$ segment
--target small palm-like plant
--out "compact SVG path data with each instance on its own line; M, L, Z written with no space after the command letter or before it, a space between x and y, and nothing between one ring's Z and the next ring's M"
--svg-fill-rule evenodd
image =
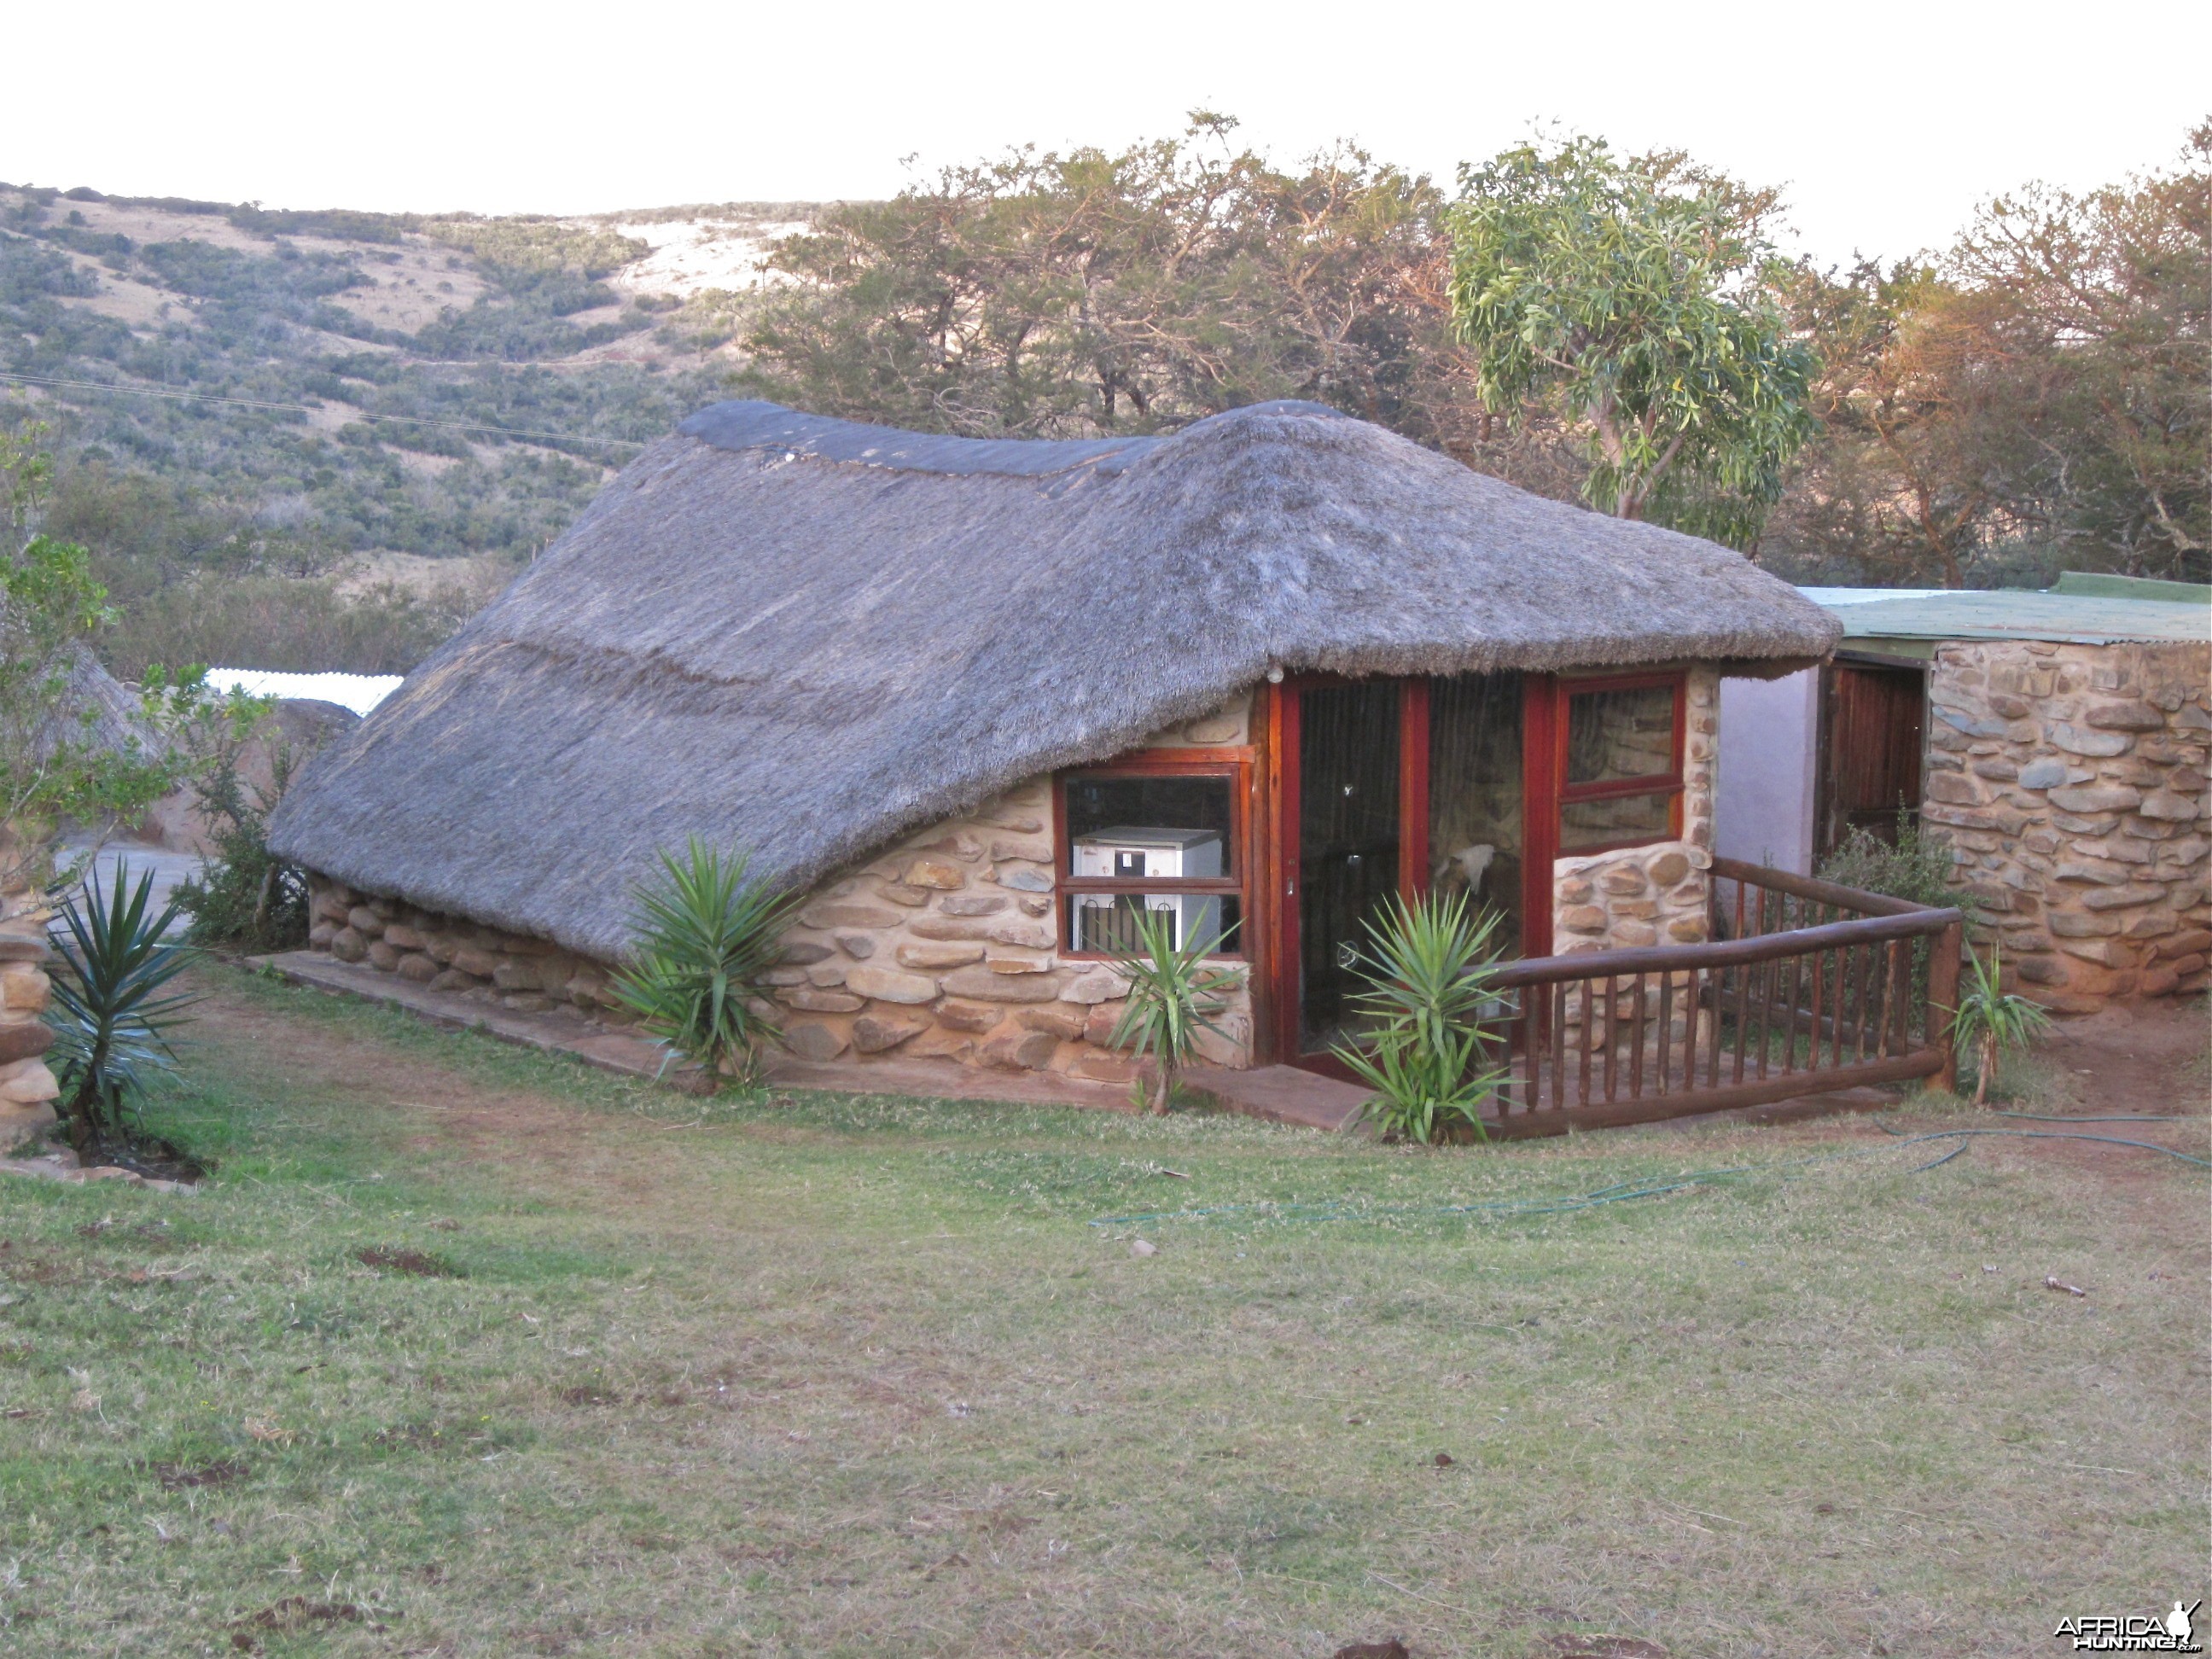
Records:
M1127 999L1109 1039L1112 1047L1129 1048L1139 1060L1151 1058L1155 1072L1151 1107L1156 1115L1168 1112L1178 1077L1194 1054L1200 1030L1227 1036L1215 1020L1226 1006L1225 994L1242 982L1242 969L1210 967L1206 959L1221 949L1224 938L1218 932L1176 945L1172 911L1139 908L1129 915L1139 948L1115 957L1115 968L1130 981Z
M83 903L72 896L63 910L67 938L58 942L59 970L53 978L48 1022L55 1034L51 1059L62 1087L63 1115L68 1139L81 1157L131 1139L131 1114L136 1102L158 1078L174 1071L177 1060L169 1036L197 996L168 990L169 983L197 954L188 947L165 942L163 936L180 909L176 902L150 915L154 878L150 871L130 886L127 864L118 860L112 884L105 889L96 876L88 882Z
M1394 897L1367 923L1368 942L1356 965L1369 988L1352 1000L1370 1024L1364 1044L1343 1042L1332 1052L1375 1091L1361 1113L1388 1138L1429 1143L1445 1127L1465 1127L1486 1139L1479 1109L1503 1074L1503 1068L1491 1062L1482 1018L1493 1000L1488 983L1495 969L1495 912L1474 913L1466 893L1446 898L1431 892L1411 902Z
M2050 1018L2040 1004L2001 989L2000 948L1993 945L1987 961L1971 951L1966 953L1966 978L1954 1018L1953 1036L1955 1052L1973 1056L1977 1075L1974 1105L1984 1105L1998 1067L2000 1054L2025 1048L2034 1037L2050 1028Z
M635 891L635 957L611 981L611 990L659 1040L665 1051L700 1065L711 1080L730 1074L746 1088L757 1084L767 1048L783 1041L781 1028L762 1009L767 1000L766 975L781 955L781 936L802 897L747 876L748 856L742 852L726 857L694 836L682 860L663 851L659 879Z

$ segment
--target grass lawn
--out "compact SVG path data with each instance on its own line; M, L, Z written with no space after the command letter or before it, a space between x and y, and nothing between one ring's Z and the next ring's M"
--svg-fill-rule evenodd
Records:
M1416 1655L2019 1655L2064 1650L2049 1632L2064 1613L2159 1611L2206 1592L2208 1185L2201 1170L2122 1148L1984 1139L1936 1169L1948 1145L1900 1146L1866 1120L1608 1134L1431 1153L1249 1122L820 1096L703 1103L227 971L216 973L183 1091L158 1108L156 1126L221 1161L197 1196L8 1179L0 1191L0 1650L29 1654L1327 1655L1398 1634ZM1818 1159L1624 1203L1486 1212L1699 1170ZM2109 1128L2204 1152L2203 1119ZM1891 1120L1909 1132L1968 1120L1928 1106ZM2203 1073L2160 1109L2202 1112Z

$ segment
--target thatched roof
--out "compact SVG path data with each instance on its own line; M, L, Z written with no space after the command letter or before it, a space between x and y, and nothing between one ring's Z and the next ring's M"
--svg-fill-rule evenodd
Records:
M314 759L276 813L270 839L279 853L354 884L606 956L624 947L630 886L691 834L754 850L756 866L803 883L1049 769L1112 757L1167 725L1208 712L1277 666L1368 675L1563 669L1697 658L1776 670L1826 654L1838 630L1825 612L1723 547L1534 497L1378 428L1308 404L1259 404L1206 419L1169 438L1037 445L924 437L742 403L716 405L652 447L600 495L568 532L356 730Z

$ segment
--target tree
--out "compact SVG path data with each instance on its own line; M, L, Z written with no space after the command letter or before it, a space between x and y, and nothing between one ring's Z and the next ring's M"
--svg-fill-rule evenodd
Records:
M1473 352L1484 406L1514 422L1533 406L1548 410L1583 437L1589 466L1582 493L1599 509L1629 519L1649 517L1747 546L1782 489L1782 465L1814 429L1807 405L1813 354L1790 334L1771 292L1777 266L1760 226L1775 201L1691 165L1679 154L1618 159L1601 140L1576 137L1555 145L1525 144L1462 173L1462 196L1449 216L1455 246L1449 292L1458 337Z
M0 508L8 515L4 539L0 539L0 903L46 885L53 877L52 854L61 831L72 822L93 826L140 813L190 773L219 731L251 726L267 713L267 702L238 696L217 700L206 691L204 669L189 668L173 677L155 666L135 697L117 687L93 658L88 641L115 618L85 546L25 532L35 520L43 485L52 471L39 445L45 428L27 424L0 437Z
M1775 528L1782 562L1800 574L1838 564L1856 577L1907 585L1933 578L1947 588L1967 586L1971 574L1987 574L1999 550L2031 540L2047 517L2054 471L2049 444L2051 362L2013 336L2002 306L1924 263L1904 262L1887 271L1865 261L1840 277L1802 268L1793 277L1792 299L1800 325L1817 342L1822 368L1811 392L1820 436L1802 453Z
M1843 573L1887 582L1938 581L1953 587L2023 580L2040 586L2066 566L2203 580L2212 574L2212 514L2203 459L2212 434L2206 376L2212 123L2195 132L2183 168L2077 197L2036 185L1987 203L1948 256L1881 267L1868 261L1839 276L1799 269L1788 286L1796 325L1817 343L1823 367L1813 393L1822 434L1799 458L1768 549L1771 561L1801 575Z
M2212 119L2191 132L2179 168L2077 196L2038 185L1990 202L1964 234L1948 263L1956 281L1983 295L2000 313L2007 337L2048 363L2040 407L2050 415L2045 441L2055 477L2050 532L2071 561L2142 574L2205 580L2212 573L2212 493L2208 493L2206 457L2212 434L2212 390L2205 373L2212 292Z
M775 250L769 265L793 280L764 303L747 337L757 388L817 411L968 435L1053 437L1167 430L1212 412L1269 398L1310 398L1403 428L1423 426L1425 388L1416 384L1423 353L1448 342L1440 290L1442 197L1433 185L1344 148L1288 173L1229 143L1233 120L1199 111L1183 137L1139 144L1120 153L1017 151L992 163L951 168L884 203L843 204Z

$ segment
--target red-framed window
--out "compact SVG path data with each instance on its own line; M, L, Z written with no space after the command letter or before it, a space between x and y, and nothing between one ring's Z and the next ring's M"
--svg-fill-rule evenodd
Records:
M1248 807L1250 786L1249 759L1191 750L1149 750L1058 775L1054 791L1054 843L1060 853L1054 900L1060 954L1078 959L1108 957L1137 949L1134 912L1164 913L1179 946L1207 938L1221 939L1216 956L1243 957L1249 932Z
M1553 720L1559 855L1579 855L1679 838L1681 830L1687 675L1680 671L1558 680Z

